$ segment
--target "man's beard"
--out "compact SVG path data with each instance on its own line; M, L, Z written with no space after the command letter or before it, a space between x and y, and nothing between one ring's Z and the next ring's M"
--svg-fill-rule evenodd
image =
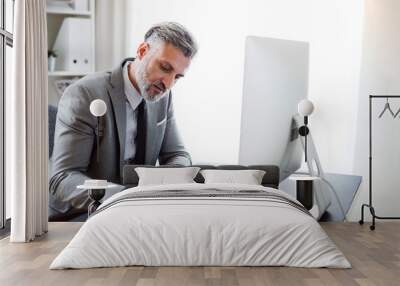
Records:
M135 74L135 77L142 96L146 101L151 102L155 102L157 101L166 94L169 93L169 89L167 89L161 80L156 81L152 83L151 83L147 80L148 76L147 77L146 69L150 60L150 56L147 56L140 62L136 65L134 70ZM157 87L160 91L159 93L155 94L149 94L149 92L152 87Z

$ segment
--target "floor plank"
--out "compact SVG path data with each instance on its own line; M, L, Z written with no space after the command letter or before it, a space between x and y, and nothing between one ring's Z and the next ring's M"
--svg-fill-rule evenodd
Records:
M307 286L322 285L347 285L352 286L383 285L387 286L400 284L400 222L380 222L375 231L370 231L367 225L360 226L356 223L321 223L324 229L343 252L352 264L353 269L315 269L280 267L127 267L75 270L64 270L50 271L48 267L57 254L62 250L80 228L83 223L50 223L49 233L31 243L10 243L8 238L0 239L0 285L5 286L10 285L86 285L125 285L148 286L178 286L182 285L207 286L225 285L234 286L301 285Z

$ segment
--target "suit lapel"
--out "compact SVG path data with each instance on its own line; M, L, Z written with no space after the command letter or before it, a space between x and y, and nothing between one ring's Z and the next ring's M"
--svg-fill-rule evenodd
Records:
M171 96L169 96L157 102L146 103L146 109L145 113L146 119L146 142L145 163L148 164L154 165L157 161L159 153L159 149L163 141L164 131L158 126L158 122L161 122L166 119L167 113L165 107L169 104L164 102Z
M126 99L124 91L124 85L123 81L122 68L126 60L133 60L131 59L126 59L124 62L112 71L111 75L110 84L108 88L109 93L113 107L114 114L118 132L119 145L120 149L120 162L124 161L125 144L126 122Z
M151 164L151 165L155 164L157 159L152 157L154 157L154 152L153 150L155 146L156 138L156 129L157 117L156 119L157 111L157 104L155 103L146 103L145 113L146 123L146 134L145 163L147 164Z

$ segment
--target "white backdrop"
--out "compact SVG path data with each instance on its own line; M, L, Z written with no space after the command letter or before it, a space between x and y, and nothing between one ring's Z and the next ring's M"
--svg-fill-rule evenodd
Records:
M315 141L325 170L333 172L350 173L352 169L353 149L355 136L362 25L363 0L354 1L282 0L219 1L203 0L190 1L176 0L164 1L160 0L138 1L134 0L127 3L126 10L127 28L126 55L135 55L137 45L141 41L146 30L154 23L170 20L180 22L193 32L199 42L200 50L185 78L178 82L174 89L176 114L182 135L195 163L238 163L245 37L252 35L310 42L310 58L309 95L316 105L316 112L310 119Z
M103 52L98 54L103 60L101 70L115 63L117 58L136 55L136 46L142 41L144 33L152 24L163 21L178 21L191 30L199 42L200 50L185 78L179 81L174 89L174 101L178 123L185 143L192 156L194 163L234 164L238 162L243 75L246 36L251 35L309 42L310 46L309 87L309 98L314 101L316 108L310 120L314 140L319 152L324 171L349 174L353 173L363 175L360 168L353 169L356 148L356 136L363 136L357 133L357 120L364 13L364 0L338 0L332 1L310 0L245 0L231 1L193 0L189 2L182 0L150 0L146 1L130 0L119 0L111 7L103 7L103 17L109 20L118 16L118 23L127 23L119 32L119 36L113 36L111 41L106 37L97 41L97 45L103 45ZM117 25L102 25L107 28L103 33L119 30ZM101 2L108 6L104 0L98 0L98 8ZM98 24L101 19L96 15ZM110 60L104 61L108 55ZM359 161L362 166L365 161Z

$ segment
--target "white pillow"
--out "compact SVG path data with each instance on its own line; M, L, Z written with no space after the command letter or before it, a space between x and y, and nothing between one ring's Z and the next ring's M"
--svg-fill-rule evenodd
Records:
M262 180L266 172L261 170L218 170L210 169L208 170L204 170L200 171L205 180L205 183L232 183L241 184L260 185L262 184Z
M167 168L154 168L138 167L134 169L138 175L139 179L138 186L155 185L174 184L195 183L194 179L201 168L197 167Z

